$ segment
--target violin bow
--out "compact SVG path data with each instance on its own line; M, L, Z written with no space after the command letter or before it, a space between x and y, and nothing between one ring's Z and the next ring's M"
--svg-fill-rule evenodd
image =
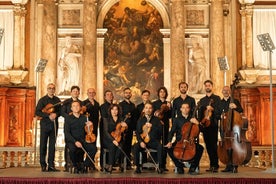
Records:
M125 152L121 147L122 146L117 145L119 146L117 146L119 149L124 155L131 164L131 160L130 159Z
M88 153L84 148L85 147L81 146L81 149L84 151L86 155L89 159L94 165L97 169L98 170L97 166L96 165L94 160L93 162L93 160Z
M154 166L158 173L160 173L159 166L158 168L157 164L153 158L151 154L149 149L146 147L145 148L146 152L153 162Z

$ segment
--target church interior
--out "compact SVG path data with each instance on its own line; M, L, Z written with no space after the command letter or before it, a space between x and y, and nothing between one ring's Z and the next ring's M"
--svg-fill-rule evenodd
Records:
M80 99L87 99L86 90L92 87L96 89L96 98L101 105L104 101L104 91L108 89L112 91L117 102L121 102L124 87L129 87L132 91L132 100L136 105L141 102L141 91L147 89L152 93L151 100L157 99L156 90L163 85L168 89L168 99L172 100L179 96L178 84L183 81L189 84L188 94L198 100L206 94L202 84L208 79L214 83L214 93L222 97L222 87L231 85L236 75L240 80L235 89L235 97L240 101L244 111L244 115L248 120L247 138L252 144L252 156L250 161L246 166L250 168L260 168L265 169L274 167L274 154L271 148L276 140L274 136L276 120L272 117L276 112L276 87L276 56L274 52L276 39L276 2L271 0L117 0L0 0L0 160L0 168L35 166L39 165L39 123L35 116L35 109L38 99L47 94L47 84L52 83L56 84L56 95L63 100L69 98L71 86L76 85L80 87ZM64 163L64 155L63 118L60 116L60 121L56 146L56 163L60 168ZM207 165L208 160L206 154L201 162L203 166Z

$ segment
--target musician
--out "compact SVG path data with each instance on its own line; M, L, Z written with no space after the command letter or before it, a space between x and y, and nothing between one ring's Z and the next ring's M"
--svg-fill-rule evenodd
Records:
M72 86L71 89L71 98L65 100L63 103L61 110L61 114L64 118L64 126L66 123L66 118L72 113L71 104L74 101L79 101L81 104L81 100L79 100L80 89L79 86ZM65 170L63 171L67 172L69 171L68 162L68 156L69 158L68 152L67 141L65 137L65 148L64 152L65 164L64 166Z
M181 110L181 105L184 103L188 103L190 107L192 113L195 107L195 99L187 94L188 88L189 87L187 83L185 82L180 82L178 86L179 86L180 96L174 99L173 102L172 113L172 117L175 118L179 115L181 114L180 108Z
M128 87L123 90L124 92L124 99L122 102L118 103L122 110L122 117L127 120L124 121L128 124L128 128L125 132L125 139L123 147L123 149L129 158L131 158L131 148L132 144L133 132L135 130L136 126L135 117L134 118L135 108L135 104L132 102L130 100L132 96L132 94L130 88L129 89ZM127 160L127 165L126 169L129 170L131 169L131 164L129 160Z
M103 124L104 128L103 133L104 137L103 141L104 147L108 149L109 150L108 159L107 163L104 169L107 172L111 174L112 173L112 169L116 161L119 160L119 162L122 163L122 151L119 149L122 148L123 133L119 132L121 131L116 130L118 124L120 124L122 127L127 128L127 126L126 122L122 122L120 108L118 104L111 104L107 114L109 114L107 118L103 118ZM120 137L121 138L120 142L116 137ZM123 168L121 164L121 169ZM112 135L114 135L115 132L115 137Z
M226 113L230 110L228 109L232 109L240 113L244 112L243 111L243 108L242 108L240 103L239 100L235 99L234 98L232 103L231 100L231 96L230 98L231 90L229 86L224 86L222 90L223 98L221 100L220 107L221 113ZM229 154L229 158L229 163L227 163L226 168L221 172L235 172L235 174L238 170L237 171L238 166L232 164L232 158L230 158L233 155ZM229 153L232 151L230 150L227 152Z
M218 172L219 165L218 164L217 146L218 138L218 121L220 118L220 112L219 108L220 104L220 97L212 93L213 86L213 82L210 80L206 80L204 83L205 90L206 94L203 98L201 98L199 102L200 106L198 113L198 121L202 123L204 119L207 111L212 113L210 118L209 116L210 126L206 127L202 129L204 141L205 141L206 147L210 162L210 168L205 171L210 172Z
M164 146L168 148L168 153L174 163L176 167L176 172L179 174L184 174L184 170L183 167L185 167L183 162L174 157L173 150L177 142L181 140L182 138L182 128L185 123L189 122L194 123L198 125L199 123L196 118L193 118L191 112L190 107L188 102L182 104L180 109L181 113L178 117L174 119L174 122L168 136L168 141L167 145ZM195 140L196 148L196 153L193 159L190 163L189 174L194 175L198 174L197 170L199 170L199 162L202 156L203 150L204 150L203 146L199 144L198 140L199 139ZM176 134L176 138L175 142L171 142L175 133Z
M137 127L137 123L140 118L143 117L143 112L145 103L150 102L150 91L148 90L143 90L141 94L142 102L143 103L141 103L136 106L135 115L136 126L135 128ZM147 157L146 153L142 153L142 158L143 162L145 162L147 158Z
M153 103L154 113L155 111L154 115L159 116L157 115L161 116L159 117L163 124L163 131L162 140L162 144L165 145L167 144L169 129L169 124L170 124L169 120L171 117L171 104L170 102L166 100L168 95L168 92L166 88L164 87L160 87L157 92L158 100L154 101ZM166 167L166 165L167 153L165 148L163 151L163 162L164 166L162 166L166 172L167 171L169 170ZM163 113L161 114L158 113ZM162 111L164 112L161 112Z
M113 102L114 97L112 91L108 90L107 89L104 93L104 102L100 107L100 114L101 116L99 128L100 138L100 146L101 144L100 153L100 161L101 171L104 171L103 164L103 160L104 146L103 142L104 136L103 129L104 131L103 118L108 118L109 114L109 109L111 105Z
M143 90L141 94L142 102L143 103L138 104L136 108L137 114L138 117L136 118L137 120L141 117L143 109L144 109L144 106L146 102L150 102L150 91L148 90Z
M88 98L82 102L82 106L84 106L86 107L86 111L89 115L89 122L90 120L93 124L94 130L93 128L93 133L97 136L98 131L99 117L100 106L98 102L97 102L95 98L96 94L96 90L94 88L90 88L87 90L87 94Z
M40 120L40 159L41 171L44 172L47 170L47 166L45 158L46 158L47 150L47 143L49 139L48 154L48 171L54 171L52 172L58 171L60 171L55 168L54 160L55 154L55 145L57 136L58 128L58 118L60 115L60 111L61 105L56 105L60 103L60 99L56 96L55 95L55 84L51 83L47 85L47 94L41 98L39 100L37 104L35 114L43 119ZM49 110L53 112L48 113L43 111L48 104L50 104L54 105L54 110L50 109L46 109L46 111Z
M146 149L153 149L157 150L157 154L159 166L159 173L163 173L165 169L161 166L164 166L163 162L162 153L163 147L161 143L161 138L163 133L162 125L159 119L153 115L153 106L150 102L146 102L144 108L144 116L139 119L137 125L136 130L136 134L138 142L134 146L134 155L136 168L135 173L138 173L137 174L141 173L139 159L139 153ZM147 134L149 137L149 142L142 138L142 134Z
M81 114L80 113L81 107L81 103L78 101L72 101L71 106L72 114L67 116L66 118L66 122L64 126L64 130L67 147L69 148L69 153L74 169L74 173L83 173L89 165L90 164L88 160L83 161L84 159L84 153L89 154L90 158L93 160L97 150L96 145L95 143L87 143L85 140L85 125L89 126L93 125L91 121L87 121L87 117Z

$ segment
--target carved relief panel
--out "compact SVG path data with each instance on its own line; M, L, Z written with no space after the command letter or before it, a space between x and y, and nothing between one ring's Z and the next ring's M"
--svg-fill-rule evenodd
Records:
M250 87L252 88L244 87L240 87L239 89L241 104L244 109L244 113L245 115L248 119L248 130L246 134L248 139L248 140L252 141L252 145L271 145L272 140L271 139L272 132L271 128L270 115L270 100L269 87ZM273 89L274 97L273 95L274 100L276 97L276 89ZM276 106L276 102L275 100L273 105L274 107ZM276 114L276 110L275 108L273 114ZM274 128L274 134L276 133L275 128ZM274 120L274 126L275 127L275 118Z
M0 108L1 112L0 121L1 119L0 126L1 130L0 131L0 146L11 146L15 147L22 146L32 146L32 136L33 122L32 120L34 116L35 106L35 90L23 88L16 88L0 87Z
M260 137L261 135L259 129L260 131L260 111L259 94L258 90L255 88L239 88L241 105L243 107L245 116L248 118L248 130L246 134L248 140L252 142L252 145L261 145Z
M12 93L7 94L6 103L6 110L7 114L5 122L6 122L5 129L6 130L5 134L6 142L6 146L23 146L24 144L24 137L25 121L24 123L25 117L25 90L12 90L11 88L10 92Z

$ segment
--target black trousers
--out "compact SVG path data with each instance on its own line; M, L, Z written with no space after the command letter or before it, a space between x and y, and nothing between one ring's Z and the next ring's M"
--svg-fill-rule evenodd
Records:
M131 158L131 149L132 145L133 131L131 130L130 130L126 131L126 133L124 139L123 149L126 154L130 160ZM129 160L127 158L127 165L130 166L131 166L131 164Z
M57 131L57 128L55 133L54 123L54 121L52 125L47 124L49 125L46 126L41 123L40 136L40 165L43 166L47 166L46 159L47 151L47 147L48 141L49 139L48 152L48 166L50 167L54 167L55 147ZM56 121L56 128L57 126L58 128L58 123Z
M109 154L107 156L108 159L107 160L108 165L110 165L115 166L113 165L117 162L115 161L119 161L120 165L121 164L123 159L122 158L123 155L121 150L115 145L111 142L109 143L105 143L105 147L109 150ZM122 145L120 144L119 145L122 149Z
M218 137L218 127L210 126L205 128L204 128L202 132L203 132L203 136L206 146L206 147L210 162L210 167L212 167L219 168L218 161L217 147Z
M72 161L73 167L79 167L77 166L81 163L84 163L85 166L92 166L92 163L88 157L87 156L84 162L84 151L82 149L75 146L75 143L68 142L67 145L67 146L69 149L69 153L71 161ZM82 143L83 145L83 147L92 159L94 162L94 158L97 150L96 145L95 143Z
M204 148L202 145L198 144L196 144L196 153L193 159L190 161L188 162L191 164L191 168L197 168L199 165L200 160L202 156ZM180 160L176 159L173 153L174 146L175 146L177 142L174 142L172 148L168 149L167 151L170 157L174 163L177 168L182 168L184 167L184 163Z
M166 168L167 152L167 150L168 149L164 148L164 144L165 146L168 142L169 126L169 122L164 122L163 129L162 143L163 145L162 144L163 148L163 163L162 168Z
M146 144L146 148L149 149L153 149L157 150L157 158L159 165L160 169L161 168L164 166L163 161L163 147L161 143L156 141L148 141L150 142ZM140 143L136 143L134 146L134 153L135 165L138 166L139 166L140 162L139 164L140 153L144 151L145 149L140 146Z

